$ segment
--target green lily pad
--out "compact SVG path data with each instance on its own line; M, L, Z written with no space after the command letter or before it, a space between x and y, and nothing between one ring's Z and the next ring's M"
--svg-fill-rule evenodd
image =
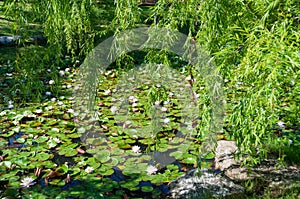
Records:
M120 182L120 186L123 188L125 188L131 191L135 191L139 189L138 184L139 186L139 182L137 181L131 180L133 181L122 181Z
M68 157L71 157L77 155L77 153L78 153L76 149L70 148L64 148L59 151L59 155L64 155Z
M175 158L179 160L183 159L183 152L179 151L174 151L176 152L172 152L171 151L170 156L174 156Z
M43 143L47 141L47 140L50 138L45 136L41 136L39 137L35 140L35 141L39 143Z
M21 138L23 137L19 138L15 141L18 143L25 143L25 138Z
M182 162L186 164L193 164L197 163L197 157L193 155L189 154L184 154Z
M122 173L124 174L122 175L130 176L138 174L139 174L143 171L139 171L135 166L137 164L132 164L134 165L127 166L123 169Z
M145 145L149 145L154 143L154 142L152 138L147 138L149 139L143 139L139 140L139 142Z
M114 172L114 170L110 167L109 167L106 165L102 165L98 170L99 174L103 175L104 176L108 176L113 174Z
M119 187L118 183L115 181L110 180L108 181L104 181L101 187L101 191L106 192L110 192L114 189Z
M153 187L151 186L142 186L141 189L142 192L152 192L153 191Z
M216 155L212 152L211 152L204 157L206 159L213 159L215 156Z
M35 157L36 157L38 161L44 161L50 159L52 155L49 154L44 152L40 152L42 153L37 153Z
M119 148L124 149L131 149L131 145L130 145L125 142L125 140L120 140L117 142L115 143L117 144Z
M102 150L104 151L98 151L95 156L96 159L101 162L104 163L110 160L110 151L106 150Z

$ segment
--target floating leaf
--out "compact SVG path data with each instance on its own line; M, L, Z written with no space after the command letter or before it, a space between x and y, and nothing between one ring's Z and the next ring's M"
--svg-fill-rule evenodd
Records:
M211 152L204 157L206 159L213 159L215 156L216 155L212 152Z
M35 140L35 141L39 143L43 143L47 141L47 140L50 138L45 136L41 136L39 137Z
M50 154L43 152L39 153L38 154L37 152L36 157L38 161L43 161L47 160L52 156Z
M193 164L197 163L197 159L196 156L189 154L184 154L182 162L186 164Z
M78 153L76 149L70 148L64 148L59 151L59 155L64 155L68 157L71 157L77 155L77 153Z
M153 191L153 187L151 186L142 186L141 189L142 192L152 192Z
M131 181L122 181L120 182L120 186L123 188L129 189L131 191L135 191L139 189L139 182L133 180Z
M99 161L103 163L108 162L106 161L110 160L110 151L106 150L102 150L104 151L98 151L95 156L95 158Z
M106 176L112 175L114 172L114 170L110 167L109 167L106 165L102 165L98 170L101 175Z
M172 152L171 151L170 156L174 156L175 158L179 160L183 159L183 152L179 151L174 151L176 152Z

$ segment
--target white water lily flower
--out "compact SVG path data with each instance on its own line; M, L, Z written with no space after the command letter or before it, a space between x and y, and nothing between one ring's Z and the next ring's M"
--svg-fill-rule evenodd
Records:
M66 73L62 70L59 71L60 76L64 76L65 74Z
M56 98L51 98L51 101L54 102L56 101Z
M49 148L52 148L58 145L57 144L53 139L51 139L47 141L47 146L48 144Z
M285 123L281 121L280 121L276 123L278 124L277 125L282 128L285 128Z
M66 72L70 71L70 68L66 68L65 70Z
M85 169L86 174L87 173L90 173L94 171L94 168L89 166Z
M168 118L166 118L162 121L166 124L170 122L170 119Z
M45 94L48 96L52 95L51 94L51 92L47 91Z
M74 110L72 109L68 109L67 112L70 113L74 114Z
M60 143L61 141L60 142L59 138L53 138L53 139L56 143Z
M162 107L161 110L161 111L166 112L167 110L167 108L166 107Z
M53 108L53 106L48 106L48 108L47 106L48 110L52 110Z
M132 151L135 153L140 153L141 151L139 146L136 145L132 147Z
M130 121L125 121L123 125L123 128L125 128L129 127L130 123L131 124L133 123Z
M58 105L62 106L63 104L64 103L60 101L59 100Z
M133 96L129 96L128 100L129 98L129 102L130 101L134 103L135 103L139 100L137 98Z
M14 105L13 104L9 104L8 107L9 109L13 109L14 107Z
M38 114L42 113L44 111L40 109L36 109L38 110L34 111Z
M128 100L129 99L131 101L136 97L132 96L129 96Z
M52 147L58 146L56 145L62 141L58 140L60 139L56 137L54 138L50 138L47 143L47 146L48 144L49 148L54 148Z
M153 104L155 104L155 106L160 106L160 101L157 101Z
M111 90L107 89L109 90L104 90L104 94L107 95L109 95L111 92Z
M50 85L55 84L55 81L54 80L50 80L49 83Z
M68 83L67 88L71 88L73 86L69 84Z
M111 109L110 109L113 114L116 114L114 113L118 112L118 107L114 106L112 106Z
M23 187L27 187L31 186L35 184L35 182L32 182L35 180L31 177L25 177L22 181L21 179L21 184L19 184Z
M158 169L154 166L151 165L147 167L146 171L148 175L151 175L156 173Z
M137 103L133 103L132 106L133 107L137 107L139 105Z

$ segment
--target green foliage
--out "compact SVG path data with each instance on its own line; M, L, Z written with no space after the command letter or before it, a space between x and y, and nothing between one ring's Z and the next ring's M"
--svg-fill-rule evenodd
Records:
M271 153L279 154L279 159L299 163L300 136L299 131L300 105L300 72L300 6L297 0L245 0L220 1L216 0L188 0L182 1L160 0L153 7L145 9L133 0L121 0L115 1L114 13L109 13L108 21L112 23L107 27L102 26L104 19L112 3L107 1L96 2L87 0L51 1L6 0L2 6L7 20L12 21L11 34L28 37L31 33L25 28L28 24L35 23L43 26L43 33L49 42L47 47L27 46L17 51L16 62L1 65L1 87L7 86L0 93L6 104L11 98L16 102L35 101L48 98L43 94L47 91L56 97L65 93L68 85L72 83L72 78L61 78L58 71L75 65L73 61L78 58L82 58L93 48L95 36L103 36L102 31L115 34L145 24L179 30L198 42L213 58L223 79L227 105L226 109L224 130L227 135L238 143L240 154L247 156L246 162L254 164ZM132 53L122 54L113 67L118 67L118 71L110 72L99 87L100 91L114 89L117 74L124 68L128 70L134 68L137 63L162 64L175 68L186 76L195 78L193 89L200 97L198 105L200 111L196 140L192 140L194 144L185 143L181 137L175 137L176 124L182 118L181 107L176 99L172 99L166 94L171 90L162 86L142 87L135 91L139 101L129 109L133 127L141 127L144 138L139 138L130 126L116 127L114 116L111 112L112 102L111 94L100 93L99 110L100 128L110 139L87 139L95 148L87 149L85 155L80 153L84 147L81 142L77 143L80 135L76 132L68 108L72 107L65 97L58 98L59 102L48 102L24 111L15 107L13 111L2 111L0 117L1 131L0 146L1 150L0 181L7 187L3 196L20 197L20 192L27 197L50 197L51 193L60 197L94 197L99 198L106 194L116 193L115 189L124 189L116 195L121 196L125 189L135 191L139 189L138 185L142 180L160 184L171 180L181 175L176 165L169 165L166 170L161 170L155 175L147 175L146 171L148 159L139 158L140 154L130 151L133 145L138 144L143 147L142 152L164 152L168 149L177 149L171 155L182 163L192 165L196 163L201 142L206 139L212 115L212 101L208 93L209 85L205 85L201 72L196 70L192 65L182 62L175 56L170 56L169 52L147 49L142 58L138 58ZM171 101L164 114L170 119L168 124L163 124L162 132L151 128L149 136L143 127L149 125L149 115L142 111L149 110L156 101ZM54 171L57 175L49 177L51 184L45 188L35 186L17 191L23 176L30 176L43 164L42 175L33 178L44 179ZM113 173L112 166L120 165L127 178L118 184L107 178L100 178L98 174L108 176ZM64 180L69 173L72 179L82 179L86 184L69 188L71 192L61 191L61 187L67 184ZM154 192L153 187L148 185L141 188L141 192ZM265 182L255 182L248 185L250 189ZM132 160L120 157L127 153L133 156ZM24 131L24 137L14 138L20 131ZM85 170L89 165L95 171L90 173ZM287 197L296 197L297 193L292 191ZM135 176L138 170L142 171L141 176ZM205 157L211 159L214 155L210 153ZM105 148L108 142L111 151ZM94 157L89 156L98 152L102 151ZM100 7L108 10L98 11ZM203 163L202 167L212 165ZM55 84L48 84L51 79ZM155 131L155 138L150 136ZM172 146L167 143L172 143L178 147ZM94 16L100 17L98 22ZM128 81L121 81L127 85ZM278 122L286 124L280 126Z
M295 80L299 78L299 65L300 61L299 50L299 4L295 1L269 1L265 0L255 1L226 1L208 0L199 2L194 0L184 1L171 1L161 0L152 8L147 21L152 21L163 27L180 30L194 36L203 47L210 52L218 66L220 72L226 81L227 103L226 129L231 137L237 141L244 154L251 154L251 161L255 163L257 158L266 157L268 150L268 145L272 143L276 134L271 130L278 121L288 117L291 126L298 125L295 118L299 117L299 109L294 105L297 92L299 95L298 84ZM125 28L130 28L139 23L138 8L132 5L128 6L122 1L117 2L123 5L122 10L118 10L117 16L130 16L118 21L118 26ZM157 59L154 55L148 54L148 60ZM132 16L127 13L134 8ZM286 107L281 107L284 101Z
M38 3L33 4L35 12L39 16L44 26L44 33L48 40L49 44L54 46L60 58L60 56L67 51L73 55L83 55L90 51L93 47L93 43L94 33L93 34L90 21L91 13L93 2L88 0L78 1L79 0L65 1L59 1L55 0L53 1L42 1Z

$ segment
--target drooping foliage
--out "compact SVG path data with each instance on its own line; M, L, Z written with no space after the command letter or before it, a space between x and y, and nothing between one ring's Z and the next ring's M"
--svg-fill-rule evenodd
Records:
M299 126L299 101L300 85L299 81L300 61L300 6L298 0L278 0L274 1L266 0L234 0L230 1L208 0L201 1L193 0L176 1L172 0L158 0L154 6L142 6L141 1L129 0L116 0L114 4L114 18L106 30L115 33L147 24L181 31L197 41L213 58L224 81L224 88L226 92L227 104L224 131L234 138L245 154L252 154L251 159L254 163L257 158L263 157L277 145L281 154L290 139L295 143L293 151L299 146L299 137L291 136L284 139L278 138L274 131L277 122L282 121L286 123L289 130L297 134ZM15 34L20 33L19 24L31 22L40 22L43 26L43 32L49 43L52 53L60 59L64 53L69 53L73 56L84 55L93 47L95 36L103 33L97 28L102 21L94 20L98 15L93 11L100 6L109 5L108 1L101 1L97 2L85 0L57 1L18 1L6 0L6 5L11 17L16 23L14 28ZM146 57L149 62L161 62L165 64L172 65L165 53L149 51ZM125 54L116 61L118 66L134 64L134 57ZM35 14L29 16L25 13L29 6L33 8ZM36 73L28 73L31 68L27 66L27 74L32 77ZM191 67L194 74L200 73ZM204 107L205 102L199 102ZM209 109L204 112L205 117Z
M181 31L195 38L211 55L214 59L225 82L225 88L227 96L226 124L224 128L230 136L236 140L244 154L252 154L251 159L254 164L257 159L265 156L274 146L278 146L281 150L288 141L280 141L274 134L274 130L278 121L284 121L293 129L299 128L299 97L300 89L299 85L300 57L299 45L300 27L299 15L300 6L298 2L293 0L285 1L278 0L274 1L263 0L257 1L242 1L238 0L230 1L207 0L203 1L191 0L181 1L159 0L151 9L147 23ZM136 27L141 22L139 15L145 8L133 6L133 2L117 0L116 18L117 26L121 29ZM291 138L294 142L299 142L299 139Z

